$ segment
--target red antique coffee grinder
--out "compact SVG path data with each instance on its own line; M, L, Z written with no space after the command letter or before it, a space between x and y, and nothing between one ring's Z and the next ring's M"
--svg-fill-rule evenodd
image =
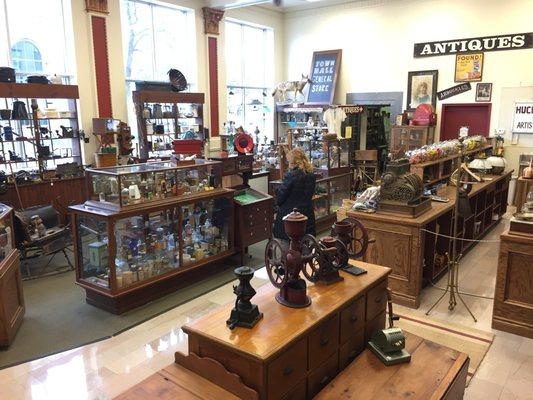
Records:
M281 291L276 295L276 300L281 304L293 308L303 308L311 305L311 300L306 291L306 281L299 276L304 264L302 256L301 240L305 233L308 218L294 209L291 213L283 217L284 227L286 233L290 240L290 244L288 249L283 246L281 241L277 239L271 239L268 243L265 250L265 263L268 275L272 284Z
M311 282L325 285L329 285L343 280L338 271L344 268L348 265L349 255L346 246L338 239L331 236L325 236L319 241L312 235L306 234L301 241L304 266L302 271L305 277Z

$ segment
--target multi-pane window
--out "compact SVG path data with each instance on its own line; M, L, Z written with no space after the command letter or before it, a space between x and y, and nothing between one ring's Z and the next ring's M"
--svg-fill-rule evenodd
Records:
M64 83L71 83L75 71L70 0L49 0L45 1L27 0L0 0L0 65L9 65L15 69L18 81L25 81L26 75L39 74L63 76Z
M197 81L197 71L196 34L194 16L194 10L174 6L163 2L139 0L121 0L121 11L124 61L126 80L126 91L128 110L128 120L135 137L137 132L136 117L132 97L136 82L148 81L165 82L169 81L167 73L171 68L177 69L182 72L187 80L190 89L194 89Z
M268 139L273 137L273 102L271 94L273 83L274 68L273 49L273 29L251 25L238 21L228 19L225 23L225 51L228 113L227 120L234 122L236 127L242 126L247 132L252 133L257 129L261 132L260 137L267 135Z

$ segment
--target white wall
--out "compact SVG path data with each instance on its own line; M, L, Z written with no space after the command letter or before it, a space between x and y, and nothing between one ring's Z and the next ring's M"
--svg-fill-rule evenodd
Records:
M92 118L98 116L92 45L90 18L85 9L85 0L71 0L77 77L80 94L80 107L81 123L86 132L90 134L92 127ZM109 0L109 13L107 17L107 32L113 117L127 122L124 63L123 58L120 10L120 0ZM206 93L206 103L204 109L204 125L209 128L208 80L207 52L206 37L204 33L203 15L202 8L205 4L204 0L164 0L168 3L183 7L194 9L195 13L197 54L197 91ZM276 80L281 80L284 71L283 24L283 18L281 13L262 9L257 7L228 11L226 16L274 28L275 32L275 74ZM224 54L224 24L220 23L221 33L219 37L218 57L219 61L219 112L220 130L226 119L226 90ZM96 143L92 136L91 143L85 145L86 163L93 162ZM176 38L176 40L187 40L187 38Z
M413 43L513 33L530 32L532 28L533 0L362 0L340 5L287 13L285 19L287 78L293 78L309 71L313 51L342 48L343 52L341 68L335 101L345 104L347 92L381 92L404 91L404 109L407 87L407 71L428 70L439 70L438 91L456 85L454 78L455 56L440 56L415 59L413 55ZM507 128L499 124L501 89L505 87L533 85L533 49L512 51L486 52L483 70L483 82L493 82L491 122L491 131L499 127ZM472 90L446 100L445 103L469 103L475 101L475 82ZM526 138L522 144L533 146L533 141ZM438 101L436 113L440 114L441 107ZM440 133L440 123L436 129Z

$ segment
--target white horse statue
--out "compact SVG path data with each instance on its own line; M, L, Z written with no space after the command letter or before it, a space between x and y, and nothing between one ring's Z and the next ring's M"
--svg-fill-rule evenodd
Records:
M279 83L272 93L272 97L273 95L277 101L281 101L284 102L288 100L286 96L288 91L292 91L294 94L294 101L296 101L297 92L303 94L303 90L308 83L312 83L308 74L307 76L302 74L300 81L288 81Z

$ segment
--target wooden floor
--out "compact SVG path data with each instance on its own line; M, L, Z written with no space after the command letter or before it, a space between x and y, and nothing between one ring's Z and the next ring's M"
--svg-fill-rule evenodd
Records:
M186 304L159 316L113 338L80 348L0 371L0 399L51 399L55 400L68 399L110 399L171 363L176 349L187 353L186 338L180 327L186 322L196 318L218 306L234 299L231 283ZM496 339L466 391L465 398L469 400L494 400L533 399L533 340L494 330ZM476 246L463 260L460 267L460 290L481 296L493 297L497 263L498 243L483 243ZM464 297L480 321L476 324L461 305L452 313L447 310L447 301L443 301L432 314L434 318L481 329L491 331L492 300L480 297ZM437 289L427 287L423 292L422 304L417 313L422 315L442 292ZM256 274L253 283L256 288L268 281L264 268ZM509 222L505 221L494 229L485 239L497 239ZM440 286L445 285L445 278L436 283Z

